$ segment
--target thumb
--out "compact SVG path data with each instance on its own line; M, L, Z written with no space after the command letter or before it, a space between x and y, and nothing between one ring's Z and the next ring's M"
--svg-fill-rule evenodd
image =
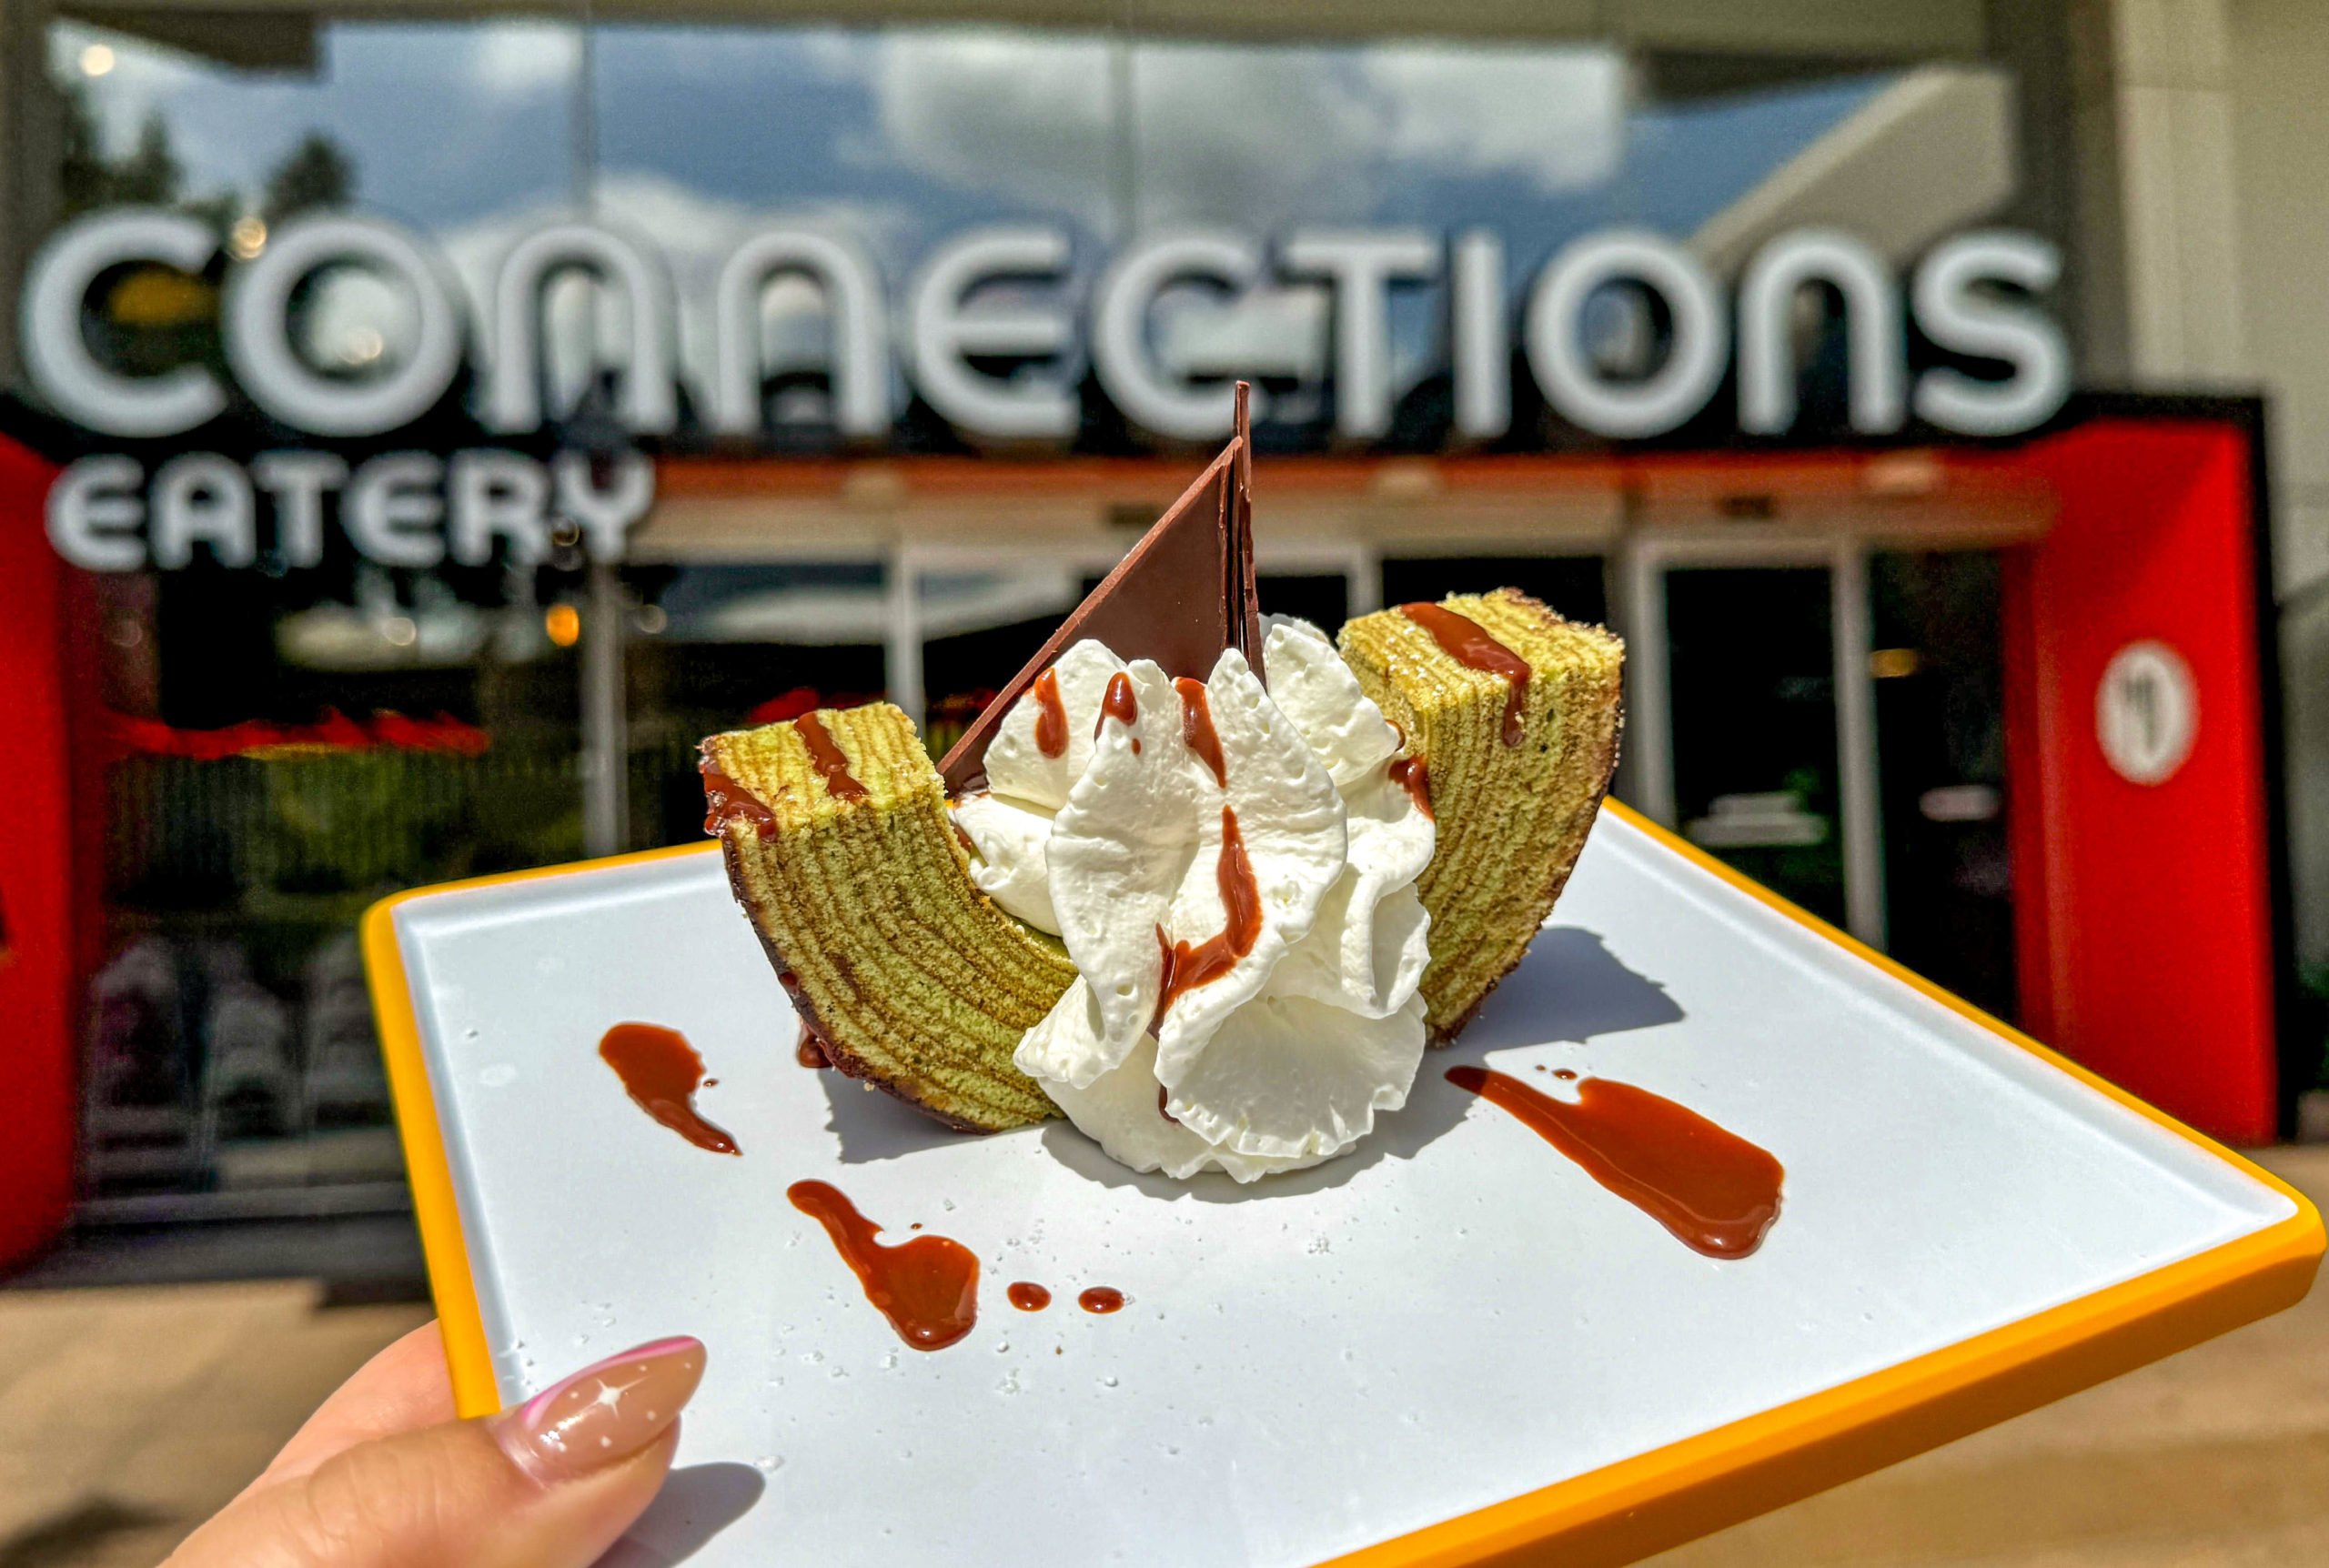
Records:
M707 1352L694 1338L655 1342L578 1372L519 1408L479 1420L449 1422L355 1444L308 1473L252 1488L185 1542L164 1568L589 1568L654 1499L677 1443L677 1415L701 1381Z

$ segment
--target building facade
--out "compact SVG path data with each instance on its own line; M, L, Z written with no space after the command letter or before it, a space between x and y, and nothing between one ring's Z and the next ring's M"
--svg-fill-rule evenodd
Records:
M0 854L26 1068L55 1134L20 1158L90 1222L393 1206L400 1177L350 932L363 905L398 886L682 840L700 830L692 744L708 731L885 693L943 744L1226 433L1231 377L1258 384L1256 536L1265 608L1333 624L1379 605L1509 582L1630 639L1625 799L1849 930L2227 1137L2270 1137L2318 1064L2296 980L2329 940L2310 759L2329 720L2294 682L2284 743L2280 672L2313 659L2311 385L2304 331L2253 323L2253 303L2303 286L2294 224L2300 11L2202 5L1338 6L1258 20L1195 6L962 5L826 14L771 5L456 13L419 6L53 9L8 3L0 43L9 402L0 412L0 534L12 564L20 843Z

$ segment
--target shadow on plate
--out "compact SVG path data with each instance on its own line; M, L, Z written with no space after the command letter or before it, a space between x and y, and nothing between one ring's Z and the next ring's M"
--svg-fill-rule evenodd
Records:
M1585 1044L1591 1037L1679 1022L1686 1015L1659 982L1632 970L1608 950L1599 933L1575 926L1555 926L1539 932L1524 961L1490 996L1457 1043L1466 1049L1478 1050L1559 1042Z
M840 1161L848 1165L889 1160L955 1142L970 1136L943 1125L881 1090L829 1068L817 1071L830 1108L828 1126L840 1141Z
M669 1568L690 1559L754 1505L765 1491L765 1479L753 1466L733 1462L714 1462L681 1467L670 1472L654 1502L619 1543L598 1561L597 1568Z
M1585 1043L1590 1037L1677 1022L1686 1015L1659 983L1632 970L1609 951L1598 932L1562 925L1541 931L1521 964L1491 996L1480 1013L1449 1050L1427 1051L1405 1108L1379 1118L1376 1131L1353 1153L1306 1170L1241 1185L1224 1174L1209 1173L1183 1183L1156 1174L1136 1174L1110 1160L1094 1143L1064 1122L1048 1123L1042 1135L1047 1151L1064 1166L1107 1187L1133 1187L1153 1197L1225 1203L1299 1196L1344 1184L1385 1159L1411 1159L1462 1121L1475 1097L1445 1081L1446 1069L1497 1049L1558 1042Z
M1471 1097L1443 1082L1444 1068L1489 1050L1555 1042L1585 1043L1591 1037L1677 1022L1686 1015L1660 983L1632 970L1608 950L1599 933L1574 926L1555 926L1539 933L1524 962L1498 988L1451 1050L1428 1053L1406 1109L1382 1117L1377 1130L1355 1153L1315 1168L1242 1186L1216 1172L1185 1182L1128 1171L1066 1123L1049 1123L1042 1134L1047 1150L1064 1165L1107 1186L1134 1186L1161 1199L1185 1195L1212 1203L1296 1196L1343 1184L1385 1158L1408 1159L1462 1121ZM883 1092L828 1069L820 1074L844 1165L892 1160L953 1142L964 1137Z
M1097 1145L1064 1121L1046 1123L1042 1135L1046 1150L1064 1166L1105 1187L1132 1187L1152 1197L1169 1200L1185 1197L1200 1202L1226 1203L1297 1197L1342 1185L1386 1159L1409 1159L1463 1121L1471 1097L1445 1081L1436 1070L1447 1053L1427 1052L1406 1107L1396 1112L1379 1113L1375 1131L1353 1152L1304 1171L1272 1176L1242 1186L1225 1174L1210 1171L1183 1182L1157 1174L1138 1174L1111 1160Z

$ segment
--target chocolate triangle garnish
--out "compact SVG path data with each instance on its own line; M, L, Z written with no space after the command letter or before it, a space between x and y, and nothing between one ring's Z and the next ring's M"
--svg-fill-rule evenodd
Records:
M1225 648L1237 648L1258 675L1262 674L1262 644L1250 514L1251 445L1248 384L1236 383L1232 441L1069 616L1033 658L991 702L947 754L940 768L950 796L983 786L986 749L1010 709L1067 648L1086 638L1097 638L1125 660L1152 658L1170 676L1205 678Z

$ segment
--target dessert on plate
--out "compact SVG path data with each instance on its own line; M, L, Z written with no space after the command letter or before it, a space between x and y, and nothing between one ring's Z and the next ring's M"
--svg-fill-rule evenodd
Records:
M1438 821L1438 847L1417 888L1432 922L1431 961L1421 980L1432 1036L1443 1044L1464 1027L1495 985L1517 964L1573 869L1613 773L1618 751L1623 645L1606 629L1566 621L1536 600L1505 588L1481 596L1456 595L1438 605L1409 605L1356 618L1341 629L1338 645L1364 692L1408 739L1417 782L1427 791Z
M1343 1154L1404 1103L1427 1042L1449 1040L1522 955L1573 867L1617 759L1622 644L1509 589L1359 617L1334 641L1307 623L1259 614L1249 520L1250 437L1241 387L1234 439L933 768L903 712L883 702L712 737L702 744L710 830L721 836L732 887L829 1062L960 1128L995 1131L1063 1113L1122 1163L1181 1178L1217 1168L1244 1182Z

